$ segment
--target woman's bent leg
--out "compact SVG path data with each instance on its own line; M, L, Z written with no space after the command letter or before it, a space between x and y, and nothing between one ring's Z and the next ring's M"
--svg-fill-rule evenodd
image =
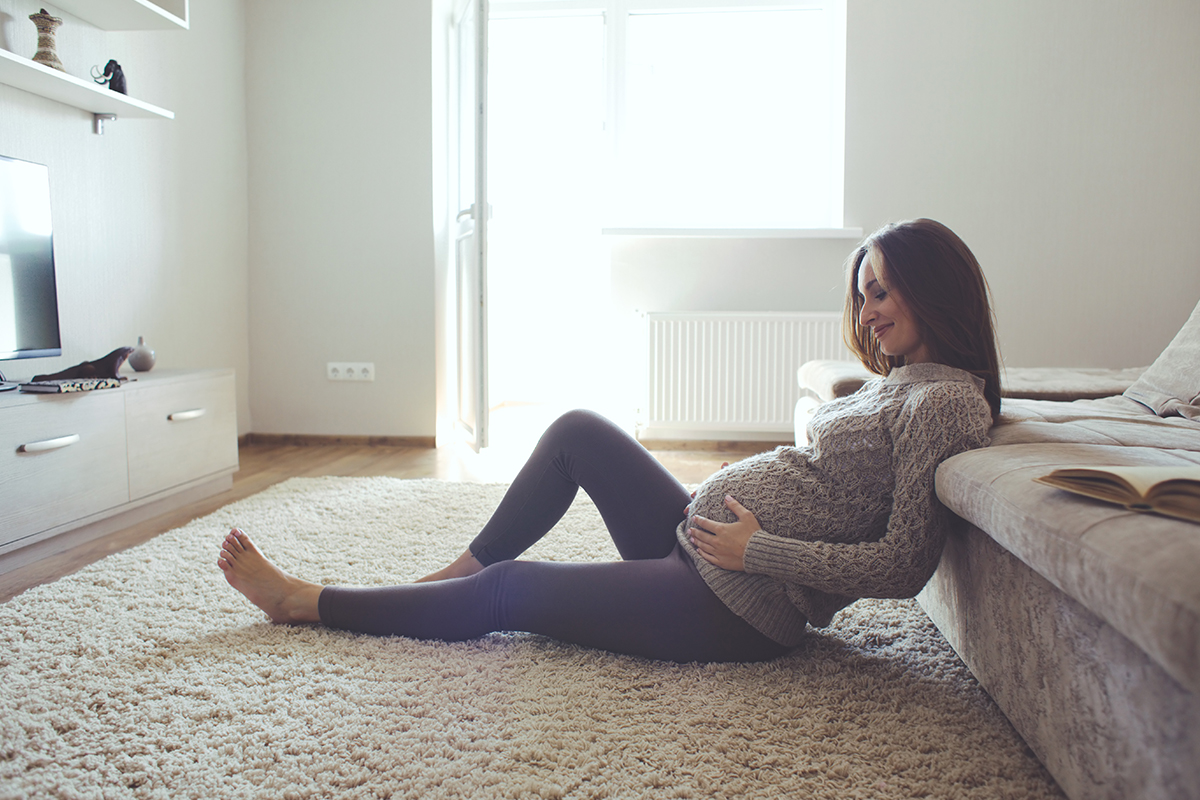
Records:
M484 566L518 557L554 526L570 506L581 486L595 503L623 559L661 558L671 552L675 542L675 529L683 519L690 494L639 442L607 419L590 411L571 411L551 424L485 527L470 545L469 552Z
M733 613L708 588L688 556L677 547L665 558L603 563L560 563L507 561L489 567L472 577L428 583L376 588L325 587L319 599L321 621L326 625L370 634L459 641L498 631L525 631L607 651L673 661L759 661L780 656L789 649L769 639Z

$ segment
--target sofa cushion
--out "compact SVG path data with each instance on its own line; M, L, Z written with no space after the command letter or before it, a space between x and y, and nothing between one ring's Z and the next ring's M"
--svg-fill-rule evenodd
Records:
M1012 554L1139 646L1190 692L1200 691L1200 525L1150 514L1140 514L1036 483L1033 479L1063 465L1145 465L1200 464L1200 452L1107 444L1056 442L1004 445L966 452L943 462L936 475L937 495L950 509L985 532Z
M1100 368L1014 368L1005 369L1001 376L1002 392L1003 397L1059 401L1102 398L1121 394L1144 373L1146 367L1118 369Z
M990 433L992 446L1015 444L1056 442L1118 445L1180 449L1200 452L1200 421L1179 417L1160 418L1144 405L1121 395L1108 398L1062 402L1017 399L1005 399L1002 403L1000 416Z
M1200 419L1200 302L1168 346L1139 379L1124 392L1125 396L1144 404L1160 416L1178 415L1194 419Z

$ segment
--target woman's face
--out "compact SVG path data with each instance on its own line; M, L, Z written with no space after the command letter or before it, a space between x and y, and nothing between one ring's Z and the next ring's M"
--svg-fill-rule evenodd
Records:
M893 357L902 357L905 364L933 361L922 339L918 326L906 303L897 293L888 289L880 275L887 275L881 252L873 248L868 250L859 267L857 290L864 301L858 319L861 325L870 328L883 353Z

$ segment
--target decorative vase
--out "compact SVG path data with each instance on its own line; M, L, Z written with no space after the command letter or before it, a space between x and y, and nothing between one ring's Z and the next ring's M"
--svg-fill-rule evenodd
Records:
M154 366L156 359L155 351L146 345L144 341L144 337L139 336L137 345L129 356L128 361L135 371L143 372L148 371Z
M66 72L56 53L55 32L62 23L62 19L49 15L45 9L41 9L40 13L34 14L29 17L34 23L38 31L38 48L32 60L45 66Z

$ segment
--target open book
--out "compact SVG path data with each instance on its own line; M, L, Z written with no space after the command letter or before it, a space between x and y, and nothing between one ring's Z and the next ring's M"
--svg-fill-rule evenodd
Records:
M1097 499L1122 505L1134 511L1150 511L1194 522L1200 522L1200 466L1159 467L1135 466L1111 466L1107 467L1075 467L1058 469L1034 480L1054 487Z

